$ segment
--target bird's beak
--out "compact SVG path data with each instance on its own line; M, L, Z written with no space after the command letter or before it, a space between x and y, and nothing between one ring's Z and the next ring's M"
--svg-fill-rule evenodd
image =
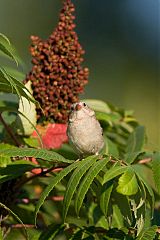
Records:
M78 111L82 109L82 107L78 102L75 107L75 110Z

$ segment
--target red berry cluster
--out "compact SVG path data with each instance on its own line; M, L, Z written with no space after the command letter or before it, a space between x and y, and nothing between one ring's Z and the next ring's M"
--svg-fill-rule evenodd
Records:
M49 121L53 120L56 122L66 122L68 118L68 115L71 104L78 101L79 94L83 92L84 88L88 81L88 76L89 72L88 68L84 68L80 65L83 61L82 55L85 53L78 41L78 36L74 30L75 26L74 22L75 16L72 15L75 10L73 3L69 0L65 0L62 9L60 13L60 17L58 25L55 30L50 36L47 40L43 41L39 37L35 36L31 36L32 44L30 49L32 57L32 62L33 66L31 72L27 76L25 81L29 80L32 82L33 94L35 98L40 104L43 110L43 114L41 109L37 107L37 116L39 121L45 115L45 120Z

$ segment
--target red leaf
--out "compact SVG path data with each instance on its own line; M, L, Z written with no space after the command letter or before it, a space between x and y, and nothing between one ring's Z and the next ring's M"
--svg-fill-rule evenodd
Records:
M60 124L56 123L52 124L49 123L48 125L44 127L39 125L37 125L37 129L41 135L42 136L42 140L45 148L50 149L60 148L62 144L68 141L68 138L66 134L67 126L67 124ZM34 131L32 135L34 137L38 138L36 131Z

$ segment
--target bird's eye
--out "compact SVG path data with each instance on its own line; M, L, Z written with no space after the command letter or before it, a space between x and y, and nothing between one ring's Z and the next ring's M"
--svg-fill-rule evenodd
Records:
M83 103L83 106L87 106L86 103Z

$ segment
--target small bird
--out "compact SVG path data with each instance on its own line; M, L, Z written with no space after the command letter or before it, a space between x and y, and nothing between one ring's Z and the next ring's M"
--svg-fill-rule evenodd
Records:
M69 118L67 130L67 136L68 134L69 141L73 146L80 156L80 157L84 157L90 155L98 155L100 151L104 147L104 143L103 132L101 127L100 124L96 118L95 113L93 110L88 107L86 103L82 102L77 102L79 103L74 103L71 107L71 111L69 115Z

